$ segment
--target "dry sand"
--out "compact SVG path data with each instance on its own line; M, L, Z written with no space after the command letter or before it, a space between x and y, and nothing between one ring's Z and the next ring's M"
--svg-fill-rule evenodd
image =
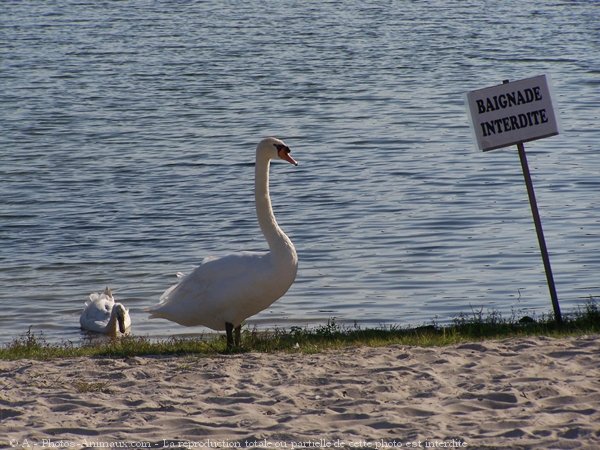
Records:
M90 446L129 448L159 447L224 448L236 446L330 448L561 448L600 448L600 336L575 338L518 338L437 348L394 346L379 348L356 348L311 355L278 353L204 357L138 357L122 359L83 358L42 361L0 361L0 447L79 448Z

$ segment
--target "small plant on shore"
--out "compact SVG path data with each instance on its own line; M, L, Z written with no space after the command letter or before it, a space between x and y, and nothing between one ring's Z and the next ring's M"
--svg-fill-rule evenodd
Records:
M44 337L42 332L36 335L30 326L28 330L22 337L17 337L14 341L4 348L0 348L0 359L36 358L41 359L56 356L68 356L69 349L75 347L69 342L64 342L57 345L49 344Z

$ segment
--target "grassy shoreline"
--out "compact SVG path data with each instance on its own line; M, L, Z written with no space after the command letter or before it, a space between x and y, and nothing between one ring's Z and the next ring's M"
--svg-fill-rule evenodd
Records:
M383 346L396 344L414 346L444 346L464 342L513 337L536 336L564 337L600 333L600 308L593 298L583 308L564 317L562 324L557 324L552 316L545 316L537 320L527 316L517 319L515 315L507 320L499 313L493 312L484 317L481 311L460 315L449 325L440 326L436 324L411 328L387 327L383 328L367 328L340 326L332 318L327 324L313 328L296 327L263 331L247 329L243 330L241 347L227 352L224 336L214 334L211 338L171 338L160 340L153 340L146 337L128 336L93 344L76 345L70 342L55 344L47 343L42 334L36 335L29 330L25 335L0 348L0 360L65 358L70 357L118 357L180 355L195 355L206 356L250 352L281 352L312 353L352 346Z

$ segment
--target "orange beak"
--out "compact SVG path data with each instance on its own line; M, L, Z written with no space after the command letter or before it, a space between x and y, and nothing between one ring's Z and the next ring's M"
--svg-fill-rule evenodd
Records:
M298 166L298 163L290 154L288 150L287 152L283 149L282 149L278 151L278 154L279 158L284 160L296 166Z

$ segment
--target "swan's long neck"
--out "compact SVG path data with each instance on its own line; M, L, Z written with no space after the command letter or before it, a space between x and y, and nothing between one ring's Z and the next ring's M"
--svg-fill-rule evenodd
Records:
M116 309L113 305L113 309L112 309L110 318L106 328L106 334L107 334L111 336L115 336L119 333L117 333L118 329L118 316L116 310Z
M261 230L267 241L271 252L277 256L289 255L296 259L296 254L295 249L291 241L278 225L273 213L269 191L269 175L270 159L257 156L255 170L255 195L256 213Z

